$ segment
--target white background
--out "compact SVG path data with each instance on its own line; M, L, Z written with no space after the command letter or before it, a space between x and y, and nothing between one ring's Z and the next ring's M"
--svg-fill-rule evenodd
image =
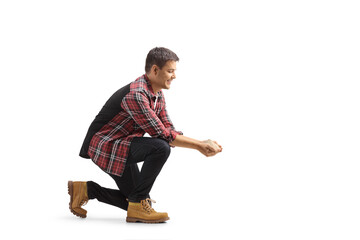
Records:
M356 1L154 1L0 1L1 155L1 197L2 239L36 238L41 239L315 239L359 239L360 184L359 124L360 8ZM225 148L221 154L207 159L194 150L175 148L154 186L150 196L159 202L153 206L156 210L168 212L171 219L167 224L150 225L125 223L126 212L93 200L85 207L88 211L88 219L78 219L68 209L67 180L93 180L106 187L115 188L115 182L92 163L77 156L89 125L110 95L119 88L143 74L146 55L155 45L172 49L180 58L177 68L177 78L165 94L169 113L177 129L183 131L187 136L203 140L210 138L218 141Z

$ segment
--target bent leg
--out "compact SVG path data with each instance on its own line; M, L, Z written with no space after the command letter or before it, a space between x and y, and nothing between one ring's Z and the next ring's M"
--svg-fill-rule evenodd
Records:
M134 138L131 144L129 157L127 161L125 169L122 176L118 176L109 174L114 180L120 190L111 189L102 187L98 184L92 181L87 182L88 195L89 199L96 199L101 202L115 206L127 211L128 205L127 197L129 201L138 202L146 198L150 198L149 193L157 177L170 154L170 146L165 140L156 138L137 137L139 138ZM140 173L137 163L144 161L142 168Z
M138 167L137 164L127 164L124 171L122 177L118 176L110 174L109 174L114 180L121 192L125 197L128 197L131 192L135 189L135 187L138 183L140 176L140 172Z
M113 178L116 184L120 190L111 189L103 187L96 183L91 181L87 182L88 191L89 199L96 199L101 202L115 206L127 211L128 203L127 199L129 195L135 188L139 180L140 172L137 164L130 164L126 166L122 176L118 176L110 174L108 175Z
M157 177L170 154L170 146L165 140L157 138L134 138L131 144L131 154L128 160L130 165L139 162L144 161L137 183L134 189L130 192L129 197L129 201L134 202L139 202L144 199L148 197L152 187Z
M98 184L92 181L88 181L87 183L88 197L90 199L96 199L101 202L115 206L120 208L126 211L128 207L128 203L125 196L122 194L120 190L111 189L102 187Z
M101 202L115 206L127 211L128 203L127 198L132 191L135 187L138 181L140 172L139 171L137 164L132 164L126 166L124 171L122 177L110 174L108 175L113 178L117 185L120 190L111 189L102 187L98 184L91 181L87 182L89 199L96 199Z

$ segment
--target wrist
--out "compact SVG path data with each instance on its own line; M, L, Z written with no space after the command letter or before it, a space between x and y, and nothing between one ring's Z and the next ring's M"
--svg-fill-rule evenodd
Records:
M200 150L202 145L202 141L197 140L195 143L195 147L193 147L197 150Z
M172 145L182 147L194 149L198 150L201 149L202 143L203 142L192 138L187 137L183 135L177 135L173 141L171 143Z

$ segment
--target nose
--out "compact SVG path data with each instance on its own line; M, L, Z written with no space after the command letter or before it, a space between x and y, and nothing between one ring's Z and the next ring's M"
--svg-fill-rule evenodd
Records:
M172 79L175 79L176 77L175 71L172 76Z

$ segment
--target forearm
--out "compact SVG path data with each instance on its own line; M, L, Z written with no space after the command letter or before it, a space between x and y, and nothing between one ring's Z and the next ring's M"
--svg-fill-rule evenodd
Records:
M174 146L188 148L194 149L198 149L200 145L201 141L184 136L179 134L180 135L177 135L175 139L170 144Z

